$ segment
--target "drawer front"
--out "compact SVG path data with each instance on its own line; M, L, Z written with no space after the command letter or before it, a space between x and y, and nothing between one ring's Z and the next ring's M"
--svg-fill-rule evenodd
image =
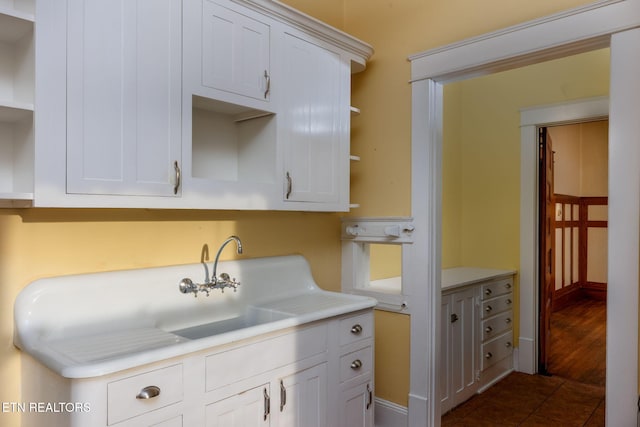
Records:
M486 341L501 334L507 330L512 328L513 320L513 314L511 310L510 310L500 314L492 317L482 321L482 340Z
M183 399L183 368L181 363L171 366L112 382L107 385L107 396L108 404L107 413L109 425L179 402Z
M513 347L512 330L482 345L482 365L481 369L484 370L488 368L506 357L512 355Z
M206 357L205 364L205 373L206 391L210 391L250 377L315 355L327 352L327 327L325 323L272 338L213 354ZM230 364L244 367L241 371L234 369L229 369Z
M373 351L371 346L369 346L341 356L340 361L340 382L344 382L362 375L371 374L373 367Z
M341 346L359 341L365 339L373 337L373 329L374 321L372 312L368 312L360 315L350 317L340 320L339 324L340 344Z
M513 305L513 295L511 293L489 300L483 301L482 306L482 310L481 314L483 319L494 315L502 312L506 310L510 310Z
M482 285L481 290L481 298L484 300L508 293L513 291L513 278L508 278L488 283Z

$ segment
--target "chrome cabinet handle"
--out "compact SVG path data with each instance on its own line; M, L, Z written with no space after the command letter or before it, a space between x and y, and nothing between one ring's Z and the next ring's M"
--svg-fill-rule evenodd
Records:
M512 343L511 342L507 342L505 345L506 348L510 348L512 345Z
M179 188L181 184L181 171L177 161L175 161L174 164L175 175L174 194L175 196L178 192Z
M506 289L510 289L512 287L511 283L506 283L505 286Z
M493 328L491 326L487 326L485 329L485 332L488 333L492 332Z
M487 313L492 311L492 307L491 306L487 306L485 309L485 310Z
M280 412L282 412L286 404L286 400L287 398L286 393L286 389L284 385L282 379L280 382Z
M489 359L493 357L493 354L490 352L488 352L485 356L486 359Z
M264 93L264 97L266 100L270 92L270 76L267 70L265 68L264 73L264 77L266 81L266 88Z
M450 319L451 323L455 323L455 322L460 319L459 318L457 314L453 313L452 315L451 313Z
M510 305L511 303L512 305L512 300L511 299L507 299L506 302L506 304Z
M286 172L287 188L286 195L286 199L289 199L290 196L292 191L292 179L289 172Z
M357 335L358 335L363 331L363 327L359 324L355 324L350 330L351 333Z
M151 399L155 397L159 396L161 391L159 387L155 386L146 386L148 387L144 387L136 396L136 399L144 400Z
M490 295L492 294L492 290L490 289L486 289L485 291L485 295L489 296Z
M372 392L371 388L369 384L367 384L368 401L366 407L367 411L369 409L372 404L373 400L372 399Z
M505 323L509 324L510 322L511 324L511 319L510 318L506 318L505 321Z
M359 370L362 366L363 364L361 360L357 359L353 361L350 366L352 370Z
M268 393L266 388L264 388L263 391L264 410L263 419L266 421L270 413L270 397Z

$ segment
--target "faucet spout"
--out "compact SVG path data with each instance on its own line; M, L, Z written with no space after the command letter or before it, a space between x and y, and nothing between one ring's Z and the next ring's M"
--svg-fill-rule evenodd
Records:
M236 243L237 249L237 254L242 254L243 250L242 243L239 237L232 235L225 240L221 245L216 255L213 266L212 283L213 281L214 285L218 282L217 269L219 258L222 252L226 245L233 241Z

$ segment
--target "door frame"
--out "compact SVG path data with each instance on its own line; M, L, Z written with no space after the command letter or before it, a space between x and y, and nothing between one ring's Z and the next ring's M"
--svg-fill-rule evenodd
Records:
M440 425L440 411L438 395L439 335L441 260L441 219L443 84L457 80L475 77L606 47L611 49L610 75L609 142L610 146L609 171L609 235L608 288L607 353L606 419L607 425L631 425L637 422L638 378L638 322L627 319L638 319L638 298L640 243L640 144L636 144L640 129L640 123L635 116L640 109L640 51L640 0L606 0L411 56L412 122L412 214L415 226L413 247L408 256L411 267L404 276L408 297L412 299L410 373L408 423L410 427ZM536 276L537 272L527 270L528 265L520 265L520 285ZM535 372L535 368L525 366L518 350L518 370ZM521 244L535 249L535 241L527 241L527 236L521 236ZM527 312L527 307L521 307L520 318L526 318L537 311ZM529 199L524 204L538 203ZM532 168L523 163L521 169Z
M560 125L605 119L609 118L609 97L597 97L568 102L525 108L520 110L520 127L521 131L520 148L521 155L520 196L520 325L519 347L516 360L519 371L531 374L536 373L538 364L539 312L539 289L538 266L539 243L538 234L538 170L539 166L538 155L538 127Z

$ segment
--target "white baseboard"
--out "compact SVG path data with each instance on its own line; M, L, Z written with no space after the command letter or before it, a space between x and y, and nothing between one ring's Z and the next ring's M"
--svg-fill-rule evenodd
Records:
M375 427L400 427L407 426L408 422L408 408L380 398L375 398L375 410L374 421Z

